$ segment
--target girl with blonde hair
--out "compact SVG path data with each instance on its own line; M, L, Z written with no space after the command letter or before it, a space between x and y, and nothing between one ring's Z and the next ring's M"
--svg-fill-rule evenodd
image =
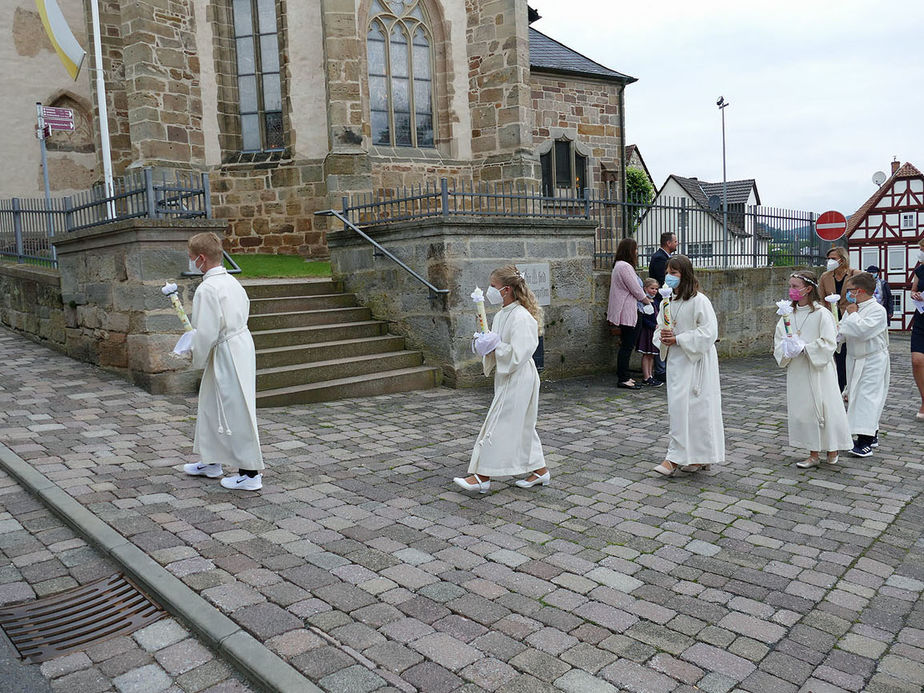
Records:
M482 357L483 373L488 377L494 370L494 397L474 447L469 466L469 476L455 478L453 483L468 491L489 492L492 476L529 475L515 483L525 489L540 484L549 485L550 476L536 429L538 411L539 377L533 358L542 328L543 313L536 298L515 265L508 265L492 271L486 297L492 305L502 304L501 310L494 316L490 332L477 334L472 347Z
M820 465L819 451L826 451L826 462L832 465L838 463L838 451L852 448L853 443L837 380L837 374L833 359L837 330L831 312L823 309L815 274L805 269L791 273L788 283L788 297L792 302L793 312L777 321L774 339L774 356L781 367L786 369L789 446L809 450L809 456L796 464L801 468L811 468ZM787 332L786 319L790 324Z

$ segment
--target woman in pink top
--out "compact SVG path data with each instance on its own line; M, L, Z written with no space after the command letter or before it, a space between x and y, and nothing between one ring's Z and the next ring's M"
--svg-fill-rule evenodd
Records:
M652 300L643 291L642 284L635 270L637 263L637 244L634 239L626 238L619 242L615 254L615 262L612 270L607 315L609 324L620 327L621 342L617 358L618 388L641 389L629 376L629 361L636 339L636 328L639 303L650 305Z

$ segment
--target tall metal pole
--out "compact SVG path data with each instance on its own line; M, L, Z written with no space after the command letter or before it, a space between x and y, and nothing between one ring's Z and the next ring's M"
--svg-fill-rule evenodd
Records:
M722 127L722 148L723 170L723 198L722 202L723 212L724 261L723 266L728 267L729 251L729 242L727 220L727 187L726 164L726 149L724 109L730 104L724 101L724 97L720 97L717 104L721 113Z
M46 131L46 127L43 115L43 107L40 101L36 103L37 115L37 135L40 141L41 158L45 198L46 212L46 221L47 235L49 239L53 237L54 233L51 212L52 205L51 200L47 157L46 136L49 131ZM51 253L52 261L56 261L56 247L49 241Z
M102 56L100 22L98 0L90 0L94 48L94 66L96 73L95 77L100 126L101 151L106 195L111 200L107 206L108 218L115 218L115 212L114 205L111 199L114 195L108 116Z

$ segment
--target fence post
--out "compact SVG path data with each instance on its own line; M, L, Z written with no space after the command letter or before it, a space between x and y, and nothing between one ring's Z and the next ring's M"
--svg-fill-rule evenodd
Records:
M71 196L64 197L64 208L65 230L66 232L70 232L74 228L73 219L73 201Z
M146 217L152 219L158 217L156 209L156 201L153 180L153 172L151 167L145 167L143 171L146 212Z
M809 213L810 229L810 233L811 235L813 248L817 248L817 249L813 256L813 261L821 265L822 254L821 239L818 237L816 227L816 219L814 211Z
M25 261L23 257L24 253L22 230L21 203L20 198L15 197L11 199L12 205L14 233L17 257L17 262L21 264Z
M758 245L759 241L758 226L757 208L756 204L751 206L752 224L752 268L758 268ZM768 252L769 250L769 240L768 242ZM768 261L769 259L769 251L768 253Z
M449 204L448 181L447 177L442 177L440 181L441 189L440 188L441 196L441 213L444 218L449 217Z
M591 219L590 196L590 189L586 187L583 189L584 211L584 216L587 220Z
M208 172L201 173L201 182L203 198L203 206L206 218L212 218L212 208L210 194L210 181Z

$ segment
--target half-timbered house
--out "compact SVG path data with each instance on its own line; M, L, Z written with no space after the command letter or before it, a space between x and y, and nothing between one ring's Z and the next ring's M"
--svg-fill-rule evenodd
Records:
M908 297L919 242L924 236L924 174L909 162L901 166L896 160L892 165L891 175L867 201L849 218L846 234L851 266L862 269L875 265L883 271L880 276L888 281L892 290L894 312L890 327L894 330L907 330L915 308Z

